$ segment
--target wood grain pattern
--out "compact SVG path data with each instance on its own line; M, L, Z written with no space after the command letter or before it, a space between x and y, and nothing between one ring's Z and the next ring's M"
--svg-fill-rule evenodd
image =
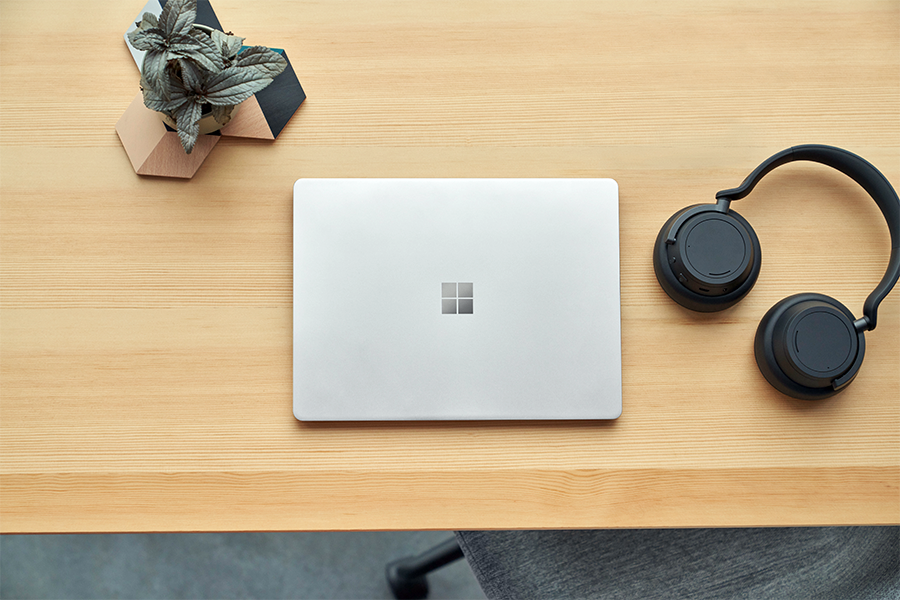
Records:
M239 105L240 109L231 122L222 129L222 136L242 137L273 140L274 136L259 105L256 95L255 94Z
M772 172L747 199L735 204L761 237L765 265L756 287L742 303L725 313L697 316L673 304L655 282L649 253L660 226L674 211L738 184L765 157L797 142L837 144L867 157L896 185L900 180L900 7L896 1L785 3L773 1L599 2L586 0L301 2L216 0L221 23L253 42L286 49L309 97L275 142L223 138L190 182L136 176L113 128L137 91L137 73L121 35L139 5L111 1L0 2L0 532L531 528L900 523L900 296L896 291L883 303L861 374L846 392L819 405L789 400L768 387L755 367L750 346L759 319L776 300L804 290L829 294L857 312L887 266L889 235L877 207L850 179L817 165L793 164ZM299 177L440 177L613 177L620 185L624 414L612 423L426 423L302 424L291 416L291 185ZM15 46L48 36L59 41L38 55L22 55Z

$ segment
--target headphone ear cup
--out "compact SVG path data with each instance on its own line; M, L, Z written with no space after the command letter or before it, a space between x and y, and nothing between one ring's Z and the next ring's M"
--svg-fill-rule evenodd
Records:
M663 226L656 239L653 260L655 274L663 290L677 303L691 310L702 312L713 312L726 309L737 303L751 290L757 279L761 268L761 249L757 235L748 222L735 211L721 212L712 205L695 205L675 213Z
M856 330L852 313L837 300L820 294L805 293L788 297L775 304L764 316L758 327L754 343L754 351L758 367L767 381L785 395L804 400L818 400L827 398L843 390L855 377L861 366L865 351L864 333Z

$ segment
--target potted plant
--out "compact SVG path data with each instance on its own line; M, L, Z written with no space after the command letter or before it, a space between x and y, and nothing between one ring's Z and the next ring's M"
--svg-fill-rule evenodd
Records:
M263 46L255 46L243 49L243 38L195 23L197 7L197 0L168 0L158 18L150 13L144 13L135 30L128 34L128 39L135 48L146 52L141 69L141 88L145 106L160 113L167 122L176 129L186 154L191 152L201 129L201 119L211 122L213 131L227 124L239 104L267 86L285 69L287 62L281 55Z

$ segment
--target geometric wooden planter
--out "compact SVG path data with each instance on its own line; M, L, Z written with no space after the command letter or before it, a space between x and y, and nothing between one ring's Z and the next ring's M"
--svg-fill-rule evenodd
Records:
M116 130L136 173L143 175L192 178L221 136L212 134L199 136L191 154L185 153L177 133L166 126L157 113L144 106L142 94L139 93L117 123Z
M301 85L284 50L272 48L287 60L287 67L271 84L241 104L230 123L218 132L199 136L191 154L185 153L176 132L163 123L159 114L145 107L140 92L116 124L116 130L136 173L146 175L185 178L192 178L221 137L237 137L274 140L279 135L306 97ZM198 0L197 23L223 30L208 0ZM138 16L138 22L145 11L158 15L162 8L158 0L150 0ZM126 31L125 39L140 71L142 55L128 43ZM128 31L135 29L133 24Z

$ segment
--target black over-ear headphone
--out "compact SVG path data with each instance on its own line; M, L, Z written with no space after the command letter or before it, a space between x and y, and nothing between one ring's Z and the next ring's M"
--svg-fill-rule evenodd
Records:
M766 174L777 167L796 160L812 161L837 169L861 185L877 203L888 224L892 245L888 267L877 287L865 300L862 317L858 319L841 303L827 296L813 293L796 294L780 301L767 312L758 326L754 346L756 360L760 370L769 383L786 395L805 400L823 399L842 391L856 377L863 360L865 347L864 332L875 328L878 307L900 277L900 199L884 175L863 158L840 148L822 145L800 145L773 155L753 171L739 187L718 192L715 204L694 205L678 211L665 223L656 239L653 257L654 269L660 285L673 300L692 311L712 312L729 308L745 296L757 280L761 264L761 250L757 236L747 221L729 208L731 202L746 197Z

